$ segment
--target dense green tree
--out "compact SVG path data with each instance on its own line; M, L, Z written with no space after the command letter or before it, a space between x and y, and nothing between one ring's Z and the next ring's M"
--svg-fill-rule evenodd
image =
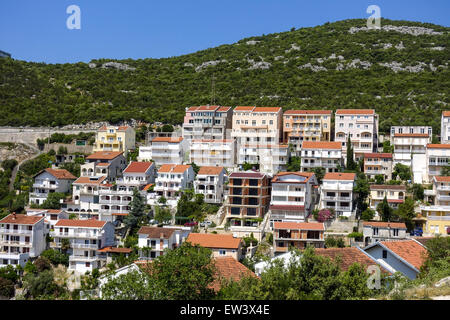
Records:
M292 156L289 160L288 164L287 165L287 171L290 172L296 172L300 171L301 163L301 158L296 156Z
M404 165L400 163L397 163L394 168L392 175L394 180L398 177L397 176L403 181L407 181L412 179L412 175L411 168L408 166Z
M134 230L139 224L142 220L142 219L145 214L145 209L146 207L144 198L142 196L136 187L133 191L133 198L129 205L131 208L128 215L124 218L124 223L126 227L132 229L130 230Z
M416 200L423 200L424 198L424 190L423 185L414 183L412 186L410 191L413 195L413 199Z
M47 198L40 207L44 209L60 209L61 207L60 199L61 200L66 198L64 197L66 197L64 193L57 192L53 192L48 194Z
M326 170L325 168L321 167L317 167L313 169L314 174L315 174L319 184L323 183L322 182L323 177L325 176Z
M41 256L46 258L50 261L52 265L57 266L61 264L67 267L69 266L69 258L68 254L63 253L53 249L49 249L44 251L41 253Z
M399 205L397 210L395 211L395 215L401 220L399 221L405 222L408 231L410 231L414 229L414 222L413 220L416 216L415 209L414 211L415 205L414 200L411 198L407 197L404 202Z
M346 159L346 169L349 170L355 170L357 166L356 162L354 160L354 154L353 147L351 141L350 136L348 136L347 144Z
M365 221L369 221L372 220L375 215L375 214L374 210L373 210L369 208L367 208L367 209L363 211L361 215L361 219Z
M389 206L386 196L385 196L382 202L377 205L376 209L379 215L382 219L382 221L386 222L391 221L391 220L393 217L393 211L392 207Z
M163 208L159 206L156 206L155 208L155 212L154 219L160 223L167 223L171 221L172 219L172 214L169 208Z

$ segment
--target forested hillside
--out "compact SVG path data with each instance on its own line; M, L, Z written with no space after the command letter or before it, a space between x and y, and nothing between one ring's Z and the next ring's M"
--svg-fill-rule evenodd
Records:
M10 59L0 59L0 125L48 125L55 126L92 121L109 121L115 123L121 120L140 119L148 122L159 121L176 124L182 121L185 107L211 103L211 85L213 75L215 79L215 104L233 106L239 105L280 106L285 109L312 108L334 109L343 108L375 108L380 115L380 130L386 132L390 126L403 124L418 125L432 124L435 133L440 133L440 111L449 109L450 72L449 67L449 27L405 21L394 21L382 19L382 30L365 30L366 20L348 20L307 28L244 39L234 44L221 46L186 55L161 59L119 60L93 60L89 63L61 64L32 63Z

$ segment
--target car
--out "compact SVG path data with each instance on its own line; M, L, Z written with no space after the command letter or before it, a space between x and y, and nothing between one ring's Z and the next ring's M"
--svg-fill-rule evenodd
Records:
M199 224L196 222L188 222L183 225L185 226L195 226Z

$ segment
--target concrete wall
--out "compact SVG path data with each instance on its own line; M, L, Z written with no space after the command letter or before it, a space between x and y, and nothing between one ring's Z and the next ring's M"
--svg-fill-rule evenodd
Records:
M36 141L39 137L41 139L49 137L52 133L77 134L83 132L96 132L96 130L63 130L55 128L20 128L0 127L0 142L26 143L36 145Z
M80 153L89 154L93 153L93 146L91 145L82 146L78 146L74 143L70 144L58 143L53 143L49 145L45 144L44 148L44 152L48 152L52 149L57 153L59 148L62 146L66 148L69 154L74 153Z

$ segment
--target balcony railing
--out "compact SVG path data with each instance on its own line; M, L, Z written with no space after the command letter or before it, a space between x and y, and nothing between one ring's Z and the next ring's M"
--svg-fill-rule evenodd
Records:
M71 232L73 233L58 232L52 231L51 233L50 231L50 236L54 237L69 238L97 238L101 237L101 234L99 233L93 234L95 233L85 232Z
M102 257L98 256L86 256L73 255L69 256L69 261L80 261L91 262L96 261L102 259Z
M31 230L15 229L9 228L11 229L4 228L0 228L0 233L7 234L26 234L31 235L33 231Z

